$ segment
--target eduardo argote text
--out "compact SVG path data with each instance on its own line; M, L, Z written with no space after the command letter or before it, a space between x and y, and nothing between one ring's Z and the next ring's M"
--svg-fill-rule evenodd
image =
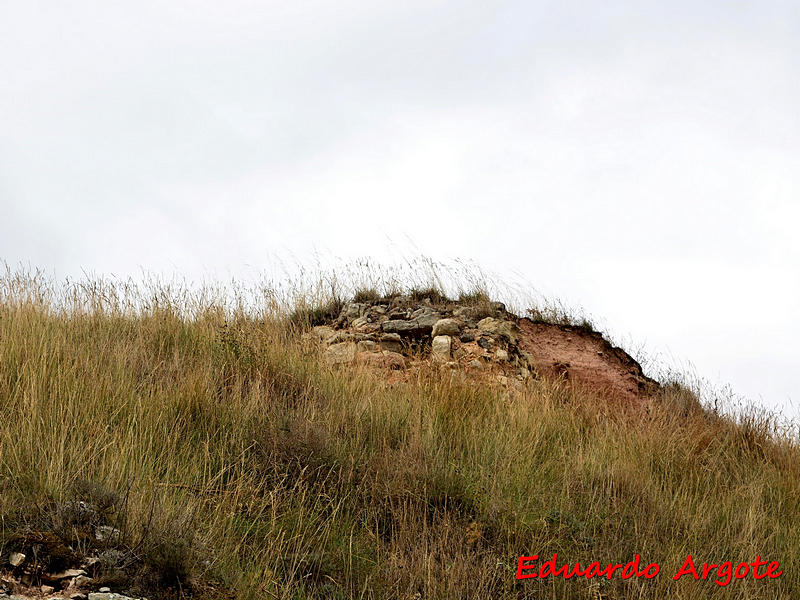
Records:
M576 577L584 577L588 579L599 577L627 579L634 578L651 579L659 575L661 568L657 563L641 564L641 557L637 554L634 559L625 564L610 563L602 565L598 562L592 562L582 569L580 562L573 565L563 563L559 566L557 553L547 560L539 562L539 555L519 556L516 579L525 579L559 577L569 579ZM688 555L682 565L671 577L676 581L682 578L691 578L697 580L712 580L720 586L726 586L734 579L742 579L750 577L756 580L776 578L783 574L778 561L765 561L759 556L751 562L696 563L692 555Z

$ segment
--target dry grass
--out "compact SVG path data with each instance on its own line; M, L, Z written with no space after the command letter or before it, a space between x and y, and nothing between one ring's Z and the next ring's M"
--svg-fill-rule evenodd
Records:
M157 286L145 291L100 282L59 288L27 275L7 273L0 285L0 554L38 544L42 561L69 563L73 551L118 549L119 563L105 566L104 580L157 597L314 598L556 598L794 598L800 596L800 455L794 440L776 433L768 417L724 417L700 407L675 385L645 414L634 415L605 410L590 396L551 382L535 382L522 394L509 396L494 386L423 372L413 384L390 388L369 371L330 371L287 325L286 312L268 298L244 311L242 304ZM518 555L555 553L570 561L626 562L636 554L663 567L655 580L515 580ZM706 561L780 560L785 574L774 581L741 580L721 589L710 582L670 580L688 552ZM120 528L123 536L100 547L86 531L100 523ZM73 509L81 499L98 507L87 521Z

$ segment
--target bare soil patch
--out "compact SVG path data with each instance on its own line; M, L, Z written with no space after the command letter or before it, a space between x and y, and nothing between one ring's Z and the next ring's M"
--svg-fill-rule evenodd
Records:
M640 365L623 350L610 344L600 333L576 326L533 322L525 317L517 321L520 332L518 345L521 352L532 365L538 375L564 379L607 399L629 403L640 404L652 396L658 388L658 383L644 374Z

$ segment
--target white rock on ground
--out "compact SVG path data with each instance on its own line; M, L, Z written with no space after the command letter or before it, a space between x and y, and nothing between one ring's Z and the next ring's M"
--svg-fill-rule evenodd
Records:
M136 600L136 599L125 596L121 594L109 592L95 592L88 595L88 600Z
M433 357L437 360L449 362L452 342L450 336L444 335L440 335L433 338L432 345L432 349Z
M79 575L74 579L73 584L78 587L81 587L88 584L94 580L92 578L85 575Z
M80 576L84 576L88 573L82 569L69 569L58 573L52 574L49 577L53 579L58 580L77 577Z

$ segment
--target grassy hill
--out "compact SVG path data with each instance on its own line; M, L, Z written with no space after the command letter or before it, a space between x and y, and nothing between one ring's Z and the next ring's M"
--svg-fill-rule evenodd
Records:
M88 564L93 586L159 597L313 599L600 598L800 598L800 453L795 439L779 432L768 417L726 416L699 404L690 391L668 384L647 411L621 411L557 380L535 380L513 396L489 379L448 377L433 365L402 385L387 385L380 372L364 368L332 369L322 361L285 310L266 301L254 310L226 308L199 295L175 298L164 288L131 302L123 286L78 284L56 291L49 283L9 273L0 282L0 560L5 566L12 551L27 554L30 583L50 571ZM519 555L553 555L565 563L625 563L640 555L643 563L659 563L662 572L654 579L516 579ZM740 579L721 587L712 580L671 579L689 553L701 562L779 560L784 574L775 579Z

